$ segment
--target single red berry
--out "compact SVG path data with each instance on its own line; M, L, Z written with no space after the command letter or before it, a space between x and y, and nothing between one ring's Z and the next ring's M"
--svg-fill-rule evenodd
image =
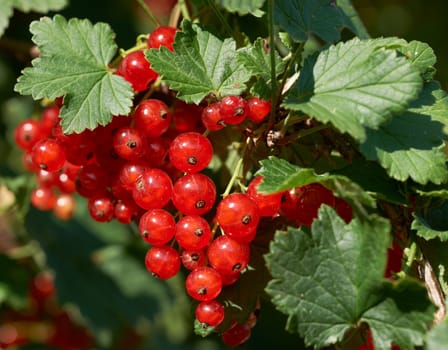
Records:
M256 230L260 217L258 208L253 200L248 195L240 193L232 193L224 198L218 205L216 213L216 219L220 226L226 234L236 240L244 242L248 242L254 238L254 233Z
M227 346L231 347L235 347L243 344L250 338L251 334L251 330L250 326L245 324L241 324L234 322L221 336L223 343Z
M70 179L68 175L64 172L59 172L61 173L57 173L56 184L57 188L63 193L70 194L76 191L76 185L74 180Z
M88 209L91 216L95 221L100 222L107 222L113 219L114 213L114 206L113 201L111 197L107 195L98 195L88 199Z
M30 203L36 208L40 210L45 211L53 209L56 201L56 196L52 189L47 187L37 187L31 192Z
M169 26L160 26L155 29L150 33L148 37L147 44L148 48L159 48L163 46L167 48L171 51L174 51L173 45L177 29L173 27Z
M147 161L152 167L162 167L166 162L166 160L170 143L170 140L164 136L158 137L153 137L147 138L146 142L147 144L146 148L147 148L146 154L143 159Z
M247 114L248 119L255 123L259 123L263 121L271 111L271 105L270 101L264 100L254 96L249 99L247 103L248 109L248 116Z
M210 265L222 275L228 274L232 275L245 269L249 263L250 255L250 249L248 244L239 242L225 235L216 238L212 241L208 249L207 256Z
M146 58L144 52L140 50L130 53L123 58L119 65L117 70L117 74L121 76L131 84L135 92L140 92L146 90L151 82L155 81L159 75L155 71L151 69L151 66L149 62Z
M201 301L207 301L215 299L220 293L222 289L222 280L221 276L215 269L205 266L196 269L190 272L187 277L185 283L187 292L193 299Z
M167 173L162 170L154 168L151 168L144 171L144 172L135 183L133 188L132 195L136 203L142 208L148 210L152 209L163 208L171 199L173 192L173 187L171 179Z
M174 237L175 231L175 222L174 218L170 213L165 210L161 209L153 209L145 212L141 217L139 223L139 230L140 234L145 241L150 244L155 246L159 246L163 245L167 243Z
M181 261L184 267L189 270L193 270L206 264L207 260L205 251L202 249L198 250L183 250L181 254Z
M114 205L114 216L119 222L124 224L128 224L138 216L140 209L137 205L133 200L133 199L128 197L124 197L116 201Z
M179 135L171 142L169 150L169 158L174 167L181 171L191 173L196 173L201 171L207 167L213 156L213 148L209 139L201 134L194 132L187 132Z
M41 128L45 135L50 136L54 127L59 123L60 119L59 112L60 114L60 109L61 108L56 105L45 107L42 111L40 120Z
M180 100L177 100L173 108L172 118L173 122L174 129L180 133L185 132L198 132L202 133L204 128L201 123L201 118L202 108L194 104L188 104Z
M53 209L53 213L58 219L66 221L66 220L70 220L73 216L75 211L76 205L75 199L74 199L73 195L66 193L62 193L57 196L56 199Z
M230 96L225 96L220 102L220 113L224 122L227 124L236 125L242 123L245 119L248 113L248 109L247 102L243 98L239 96L232 95Z
M310 226L315 218L317 218L319 209L322 204L326 204L334 208L335 202L335 198L333 194L330 190L318 183L312 183L302 187L302 192L299 196L297 200L296 207L296 219L302 224L306 226Z
M207 176L201 173L196 173L183 176L176 181L173 188L173 203L179 211L187 215L202 215L208 212L214 205L216 198L216 188L214 182Z
M18 147L26 151L30 151L36 143L46 136L42 130L40 123L36 120L32 119L26 119L18 124L15 129L14 134L14 140Z
M216 102L211 104L204 108L202 112L201 117L202 122L206 129L213 131L216 131L221 129L225 127L225 124L220 111L220 103Z
M59 170L63 167L66 160L66 155L65 150L61 143L54 139L47 139L49 138L38 141L33 147L31 153L33 162L40 168L46 170L50 172L54 172Z
M73 164L81 166L93 162L95 159L95 155L97 144L94 136L92 132L87 130L80 134L74 134L66 135L63 139L64 144L66 152L66 157L69 162ZM102 147L102 145L98 143L98 147Z
M215 300L208 301L203 301L198 304L195 310L196 319L207 327L208 326L215 327L222 323L224 319L225 314L224 307L222 304Z
M175 238L179 245L183 248L189 250L197 250L201 249L205 247L209 244L211 237L211 231L210 227L208 223L205 219L200 216L196 215L188 215L183 217L176 223L175 228Z
M145 171L150 168L149 164L143 160L136 160L134 161L129 161L123 164L120 168L118 172L118 177L124 188L129 189L127 190L132 190L134 186L136 181L140 178Z
M117 130L113 137L113 145L115 153L120 157L127 160L136 160L141 158L145 154L146 148L146 144L144 135L137 128L131 127L124 127Z
M139 103L134 112L134 118L135 128L139 129L144 134L149 137L159 137L167 131L170 125L172 117L171 118L171 113L167 105L162 101L155 99L148 99Z
M57 185L58 180L59 172L50 172L46 170L40 169L35 173L36 175L36 180L40 188L41 187L47 187L49 188Z
M263 176L257 176L250 182L246 192L249 197L255 202L259 210L260 217L261 216L271 217L275 215L279 212L282 198L283 192L276 193L270 194L263 194L258 191L258 187L263 181Z
M79 194L85 197L90 197L94 196L98 193L105 193L110 182L109 176L105 168L95 163L91 163L81 167L78 172L77 177L75 181L76 188Z
M150 248L146 253L145 262L146 267L149 272L154 276L158 278L163 280L168 279L176 275L180 269L181 265L179 254L173 247L168 246L164 245Z

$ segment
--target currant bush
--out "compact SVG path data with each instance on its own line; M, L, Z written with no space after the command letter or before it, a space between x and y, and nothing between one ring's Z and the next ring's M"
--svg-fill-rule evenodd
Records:
M50 211L60 220L70 220L82 208L96 224L117 221L134 233L129 250L142 249L141 263L155 280L182 280L182 292L191 299L190 315L195 318L195 332L201 335L215 334L227 347L237 347L249 341L260 313L260 298L267 298L287 317L289 330L301 334L307 346L343 349L376 349L422 346L434 315L433 304L443 311L445 292L444 267L428 271L429 261L425 260L428 239L446 240L446 188L448 173L446 166L446 94L433 78L435 57L426 44L393 38L371 39L352 18L357 18L349 2L268 1L264 6L242 2L234 8L224 2L207 7L199 1L176 1L167 26L155 19L152 31L138 36L134 47L116 50L115 36L107 28L76 20L68 22L60 15L31 24L39 57L22 74L15 89L41 100L30 117L16 124L13 137L25 171L31 174L29 201L37 210ZM222 21L231 19L238 31L242 25L240 15L254 15L270 24L262 31L266 36L250 42L254 33L238 35L227 25L209 32L204 28L215 16ZM50 27L64 33L73 49L65 53L49 44ZM52 283L39 278L33 287L34 299L46 299L55 293ZM402 309L408 295L422 297L408 315ZM60 78L62 68L82 72L80 81ZM339 44L343 27L364 39L347 39ZM91 259L100 264L110 252L93 252ZM13 330L0 327L0 340L10 335ZM317 20L301 22L313 12ZM226 31L236 38L220 39ZM424 285L435 281L429 289L430 301ZM391 320L393 329L381 334ZM409 129L413 120L421 130ZM220 6L232 13L223 17ZM413 326L412 335L402 331ZM75 68L67 67L70 57Z

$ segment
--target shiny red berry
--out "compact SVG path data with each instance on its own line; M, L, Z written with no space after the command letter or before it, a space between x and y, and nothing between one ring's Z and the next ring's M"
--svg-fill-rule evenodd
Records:
M224 306L219 302L215 300L208 301L203 301L198 304L195 310L195 316L198 321L206 326L215 327L222 323L224 319L225 315Z
M227 124L236 125L242 123L245 119L248 113L248 109L247 102L240 96L230 95L232 96L225 96L220 102L220 113L224 122Z
M211 237L211 231L210 227L208 223L205 219L200 216L196 215L188 215L183 217L176 223L175 228L175 238L179 245L183 248L189 250L197 250L201 249L205 247L209 244Z
M188 132L179 134L171 143L169 150L169 158L174 167L181 171L191 173L196 173L201 171L207 167L211 160L213 155L213 148L211 143L208 138L196 132Z
M218 271L222 275L230 274L231 275L241 271L247 267L250 257L250 249L248 244L239 242L225 235L216 238L211 242L207 253L209 264Z
M167 131L171 122L171 113L167 105L163 102L157 99L148 99L139 103L134 112L134 119L135 127L141 131L145 135L149 137L159 137Z
M154 276L158 278L163 280L168 279L174 276L179 272L181 265L179 254L174 248L169 246L164 245L150 248L147 252L145 258L145 264L148 271Z
M159 75L155 71L151 69L151 65L146 58L144 52L140 50L130 53L123 58L119 65L117 70L117 74L121 76L131 84L135 92L140 92L146 90L151 82L155 81Z
M220 274L214 269L210 267L203 266L196 269L190 272L187 277L185 283L187 292L193 299L201 301L207 301L215 299L220 293L222 289L222 279Z
M170 213L163 209L153 209L145 212L141 217L139 223L139 230L140 234L145 241L150 244L155 246L159 246L163 245L167 243L174 237L175 231L175 222L174 218Z
M208 212L214 205L216 198L216 188L214 182L207 176L201 173L196 173L183 176L176 181L173 188L173 203L179 211L187 215L202 215Z
M276 193L270 194L263 194L258 191L258 187L263 181L263 176L257 176L250 182L246 192L249 197L255 202L259 210L259 215L262 216L271 217L275 215L279 212L282 198L283 192Z
M248 116L247 114L248 119L255 123L259 123L263 121L267 117L271 110L271 105L270 101L264 100L254 96L249 99L247 103L248 109Z
M201 115L201 119L203 124L208 130L215 131L219 130L225 127L225 124L220 111L220 103L216 102L211 104L204 108Z
M135 183L132 191L132 195L136 203L142 208L148 210L162 208L170 201L173 193L173 187L171 179L167 173L162 170L154 168L151 168L144 171L144 172Z
M16 127L14 133L14 140L18 147L26 151L31 150L36 143L44 137L44 134L40 124L37 120L32 119L28 119L19 123Z
M147 44L148 48L159 48L163 46L167 48L171 51L174 51L173 45L177 29L173 27L169 26L160 26L155 29L150 33L148 37Z
M32 156L33 163L35 164L40 168L46 170L50 172L54 172L59 170L63 167L66 160L66 155L65 150L62 144L58 141L54 139L42 139L35 144L31 152Z

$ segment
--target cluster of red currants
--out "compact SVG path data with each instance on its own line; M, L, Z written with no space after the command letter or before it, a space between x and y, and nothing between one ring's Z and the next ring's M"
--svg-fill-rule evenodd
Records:
M138 222L141 238L150 245L145 260L146 268L161 280L171 278L184 266L189 272L186 278L186 291L197 303L195 314L198 321L206 326L217 327L223 322L225 315L224 305L217 299L223 288L236 282L248 267L250 256L250 243L254 240L261 217L272 217L283 215L300 225L310 225L322 203L335 207L340 216L348 222L352 218L351 207L321 184L311 184L282 193L262 194L257 189L263 177L257 176L249 183L246 193L230 193L216 204L217 192L214 181L202 171L208 167L214 153L212 144L204 133L243 123L260 123L270 114L270 102L256 97L227 96L206 106L197 106L177 100L170 106L163 99L143 97L139 101L130 116L115 116L109 124L77 134L64 135L60 125L59 111L62 101L43 109L39 120L30 119L18 124L15 135L16 144L24 150L24 164L26 169L35 173L38 184L31 197L32 204L43 211L53 209L57 216L67 220L72 214L74 204L72 194L76 192L87 199L88 210L92 218L100 223L115 219L122 223ZM137 94L148 89L158 76L151 68L142 51L133 51L122 59L116 72L130 83ZM235 322L221 335L227 345L236 346L247 340L254 322L249 321L242 325ZM148 35L148 48L168 47L172 51L176 28L160 27ZM61 197L72 199L62 210L58 202Z

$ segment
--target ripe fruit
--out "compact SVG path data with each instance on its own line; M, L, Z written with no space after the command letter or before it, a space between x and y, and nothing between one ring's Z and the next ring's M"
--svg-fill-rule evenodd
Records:
M27 151L31 150L36 143L43 138L44 135L40 125L39 121L32 119L28 119L21 122L16 126L14 134L14 139L17 146L23 150Z
M323 186L318 183L313 183L302 187L302 193L298 197L296 205L296 219L301 223L306 226L310 226L315 218L317 218L318 210L322 204L326 204L332 207L335 205L335 198L332 192Z
M169 159L174 167L181 171L191 173L196 173L201 171L207 167L213 156L213 148L211 143L208 138L196 132L187 132L179 135L171 142L169 150Z
M149 137L158 137L165 133L168 129L170 125L171 121L171 114L169 109L167 105L163 102L159 100L155 99L148 99L139 103L135 110L134 114L134 118L135 128L139 129L143 134Z
M247 341L250 337L251 333L251 329L249 325L245 324L240 324L235 322L220 336L224 344L230 347L235 347L240 345Z
M173 192L173 203L179 211L187 215L202 215L208 212L214 205L216 197L216 188L214 182L207 176L201 173L197 173L193 174L188 174L178 179L174 185Z
M157 79L158 75L155 71L151 69L151 65L146 58L144 52L140 50L138 51L132 52L125 56L120 63L116 73L121 76L131 84L135 92L139 92L143 91L147 89L150 83Z
M254 96L249 99L247 103L248 109L248 116L247 114L248 119L255 123L259 123L263 121L271 111L271 105L270 101L264 100Z
M144 136L138 129L131 127L123 127L116 131L113 137L113 145L115 153L120 157L127 160L136 160L142 157L145 153L146 149L146 145Z
M38 209L44 211L53 209L54 206L56 201L56 197L52 189L47 187L38 187L34 189L33 188L30 199L32 205Z
M107 195L98 195L88 199L88 209L91 216L95 221L101 222L105 222L109 221L113 218L114 212L114 205L111 197Z
M247 102L243 98L239 96L232 95L223 97L220 103L220 113L223 120L226 124L236 125L242 123L245 119L248 113L248 109Z
M139 230L142 237L146 242L155 246L159 246L163 245L167 243L173 238L175 231L175 221L173 217L170 213L165 210L161 209L153 209L144 213L141 217L139 223Z
M174 51L173 46L174 41L177 30L176 28L168 26L160 26L154 30L150 33L148 37L147 44L148 48L160 48L160 46L167 47L170 51Z
M247 267L250 257L250 249L248 244L238 242L226 235L216 237L210 245L207 253L209 264L222 275L232 275L243 270Z
M54 139L42 139L35 144L31 152L32 156L33 163L40 168L46 170L50 172L54 172L60 170L63 166L66 160L66 155L65 150L61 143Z
M145 261L146 267L151 274L156 277L163 280L168 279L176 275L180 268L181 264L179 254L174 248L169 246L163 245L164 246L153 247L148 250L146 254Z
M193 299L201 301L209 301L215 299L220 293L222 289L222 280L221 276L217 271L212 268L205 266L199 267L189 273L186 279L186 288L187 292Z
M211 237L211 230L209 225L207 221L200 216L196 215L188 215L183 217L176 223L175 228L175 236L176 240L181 247L187 250L197 250L201 249L205 247L209 244Z
M208 130L215 131L219 130L225 127L225 124L220 111L220 103L216 102L211 104L204 108L201 115L201 119L203 124Z
M168 203L172 196L173 187L171 179L167 173L162 170L154 168L146 169L135 183L132 193L132 196L137 204L142 208L148 210L152 209L163 208Z
M198 304L195 310L195 315L197 320L206 326L216 327L223 322L225 314L224 308L222 304L215 300L211 300L209 301L203 301Z
M250 182L246 192L249 197L255 202L259 210L259 215L262 216L271 217L275 215L279 212L282 198L284 192L269 194L263 194L258 192L258 185L262 183L264 177L260 176L257 176Z
M217 221L225 233L234 239L246 243L252 240L260 218L258 209L255 203L248 195L240 193L232 193L224 198L217 207L216 216Z

